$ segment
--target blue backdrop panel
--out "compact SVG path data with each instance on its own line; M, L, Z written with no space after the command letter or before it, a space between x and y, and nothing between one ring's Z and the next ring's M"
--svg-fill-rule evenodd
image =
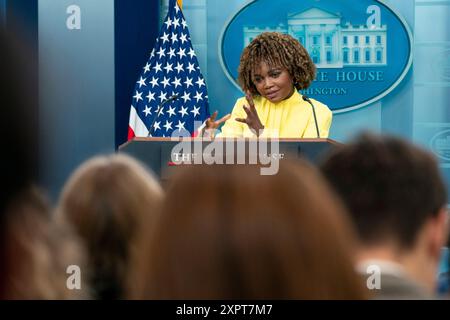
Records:
M56 199L63 185L75 168L87 159L97 154L114 152L114 142L115 130L114 126L115 100L114 63L114 2L110 0L57 0L39 0L39 81L40 103L40 137L42 154L41 159L42 183L50 192L52 198ZM80 22L78 30L76 20ZM79 10L79 18L75 12Z

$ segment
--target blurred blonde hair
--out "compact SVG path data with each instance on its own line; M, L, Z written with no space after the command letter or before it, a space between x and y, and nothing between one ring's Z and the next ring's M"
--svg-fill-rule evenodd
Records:
M50 206L40 191L36 187L31 187L15 198L7 209L6 234L4 235L6 275L2 299L76 299L88 297L87 290L69 290L66 285L68 276L66 270L69 265L76 264L82 268L84 263L84 253L76 238L71 232L70 228L62 221L57 224L50 216ZM83 281L80 289L86 289Z
M154 177L137 160L125 155L112 155L95 157L81 165L73 174L67 182L63 190L57 209L58 215L66 218L83 241L88 254L88 276L95 298L115 299L123 297L130 283L130 276L129 268L139 256L135 245L142 233L151 232L153 221L158 214L163 195L162 189Z

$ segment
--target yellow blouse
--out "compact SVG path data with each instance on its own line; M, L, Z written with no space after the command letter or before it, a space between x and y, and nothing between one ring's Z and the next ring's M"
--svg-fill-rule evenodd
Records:
M301 94L296 91L291 97L277 103L273 103L261 96L254 97L255 107L261 122L265 128L263 137L296 138L316 138L317 134L311 105L307 102L303 100ZM231 117L223 126L219 137L246 137L250 138L255 136L245 123L241 123L235 120L237 118L247 118L243 105L249 105L244 97L237 100L232 112ZM321 138L327 138L332 120L332 113L327 106L311 98L311 100L315 107L316 115Z

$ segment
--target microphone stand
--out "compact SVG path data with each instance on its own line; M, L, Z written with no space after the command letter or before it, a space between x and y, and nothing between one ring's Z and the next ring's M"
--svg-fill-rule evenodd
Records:
M320 134L318 126L317 118L316 116L315 107L308 97L305 95L303 95L303 100L307 102L311 105L313 112L314 120L317 134L317 138L321 139L320 138Z
M151 124L147 137L151 137L151 135L153 131L154 127L153 127L156 121L159 117L161 108L163 108L168 102L176 100L179 96L176 94L175 94L164 101L160 104L157 110L158 112L154 118Z

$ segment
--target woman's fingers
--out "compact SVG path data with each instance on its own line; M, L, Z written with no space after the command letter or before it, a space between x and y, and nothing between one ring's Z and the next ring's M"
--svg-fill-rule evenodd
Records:
M214 128L215 124L215 120L218 114L218 111L215 111L206 121L206 129L207 127L209 129Z
M243 108L245 112L247 115L247 116L251 116L251 112L249 108L247 106L243 105Z
M251 110L253 111L255 108L254 102L252 96L248 91L246 94L246 99L250 107L250 111Z
M247 119L241 118L235 118L236 121L243 123L247 123Z
M219 125L224 122L230 119L231 118L231 114L228 114L215 122L217 123L215 124Z
M213 122L214 122L218 114L218 111L215 111L211 117L208 119L211 120Z

